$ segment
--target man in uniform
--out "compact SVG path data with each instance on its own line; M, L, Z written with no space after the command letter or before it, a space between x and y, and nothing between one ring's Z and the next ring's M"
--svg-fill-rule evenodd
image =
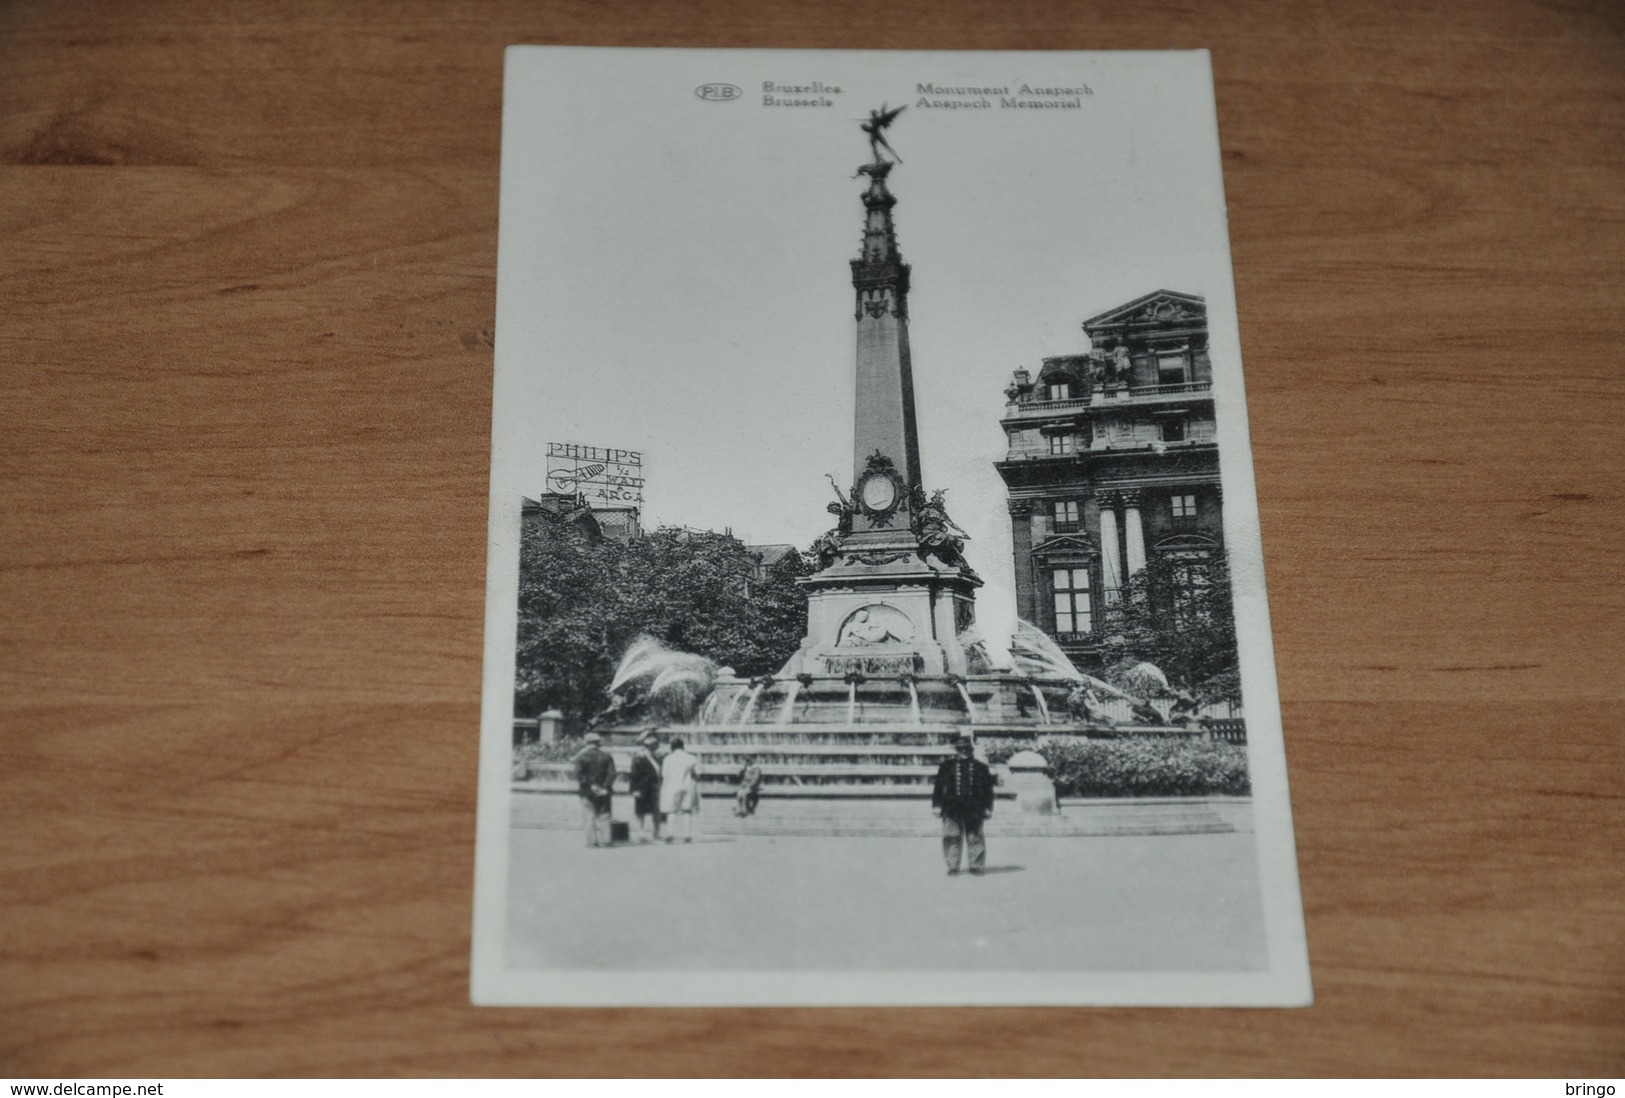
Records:
M973 875L982 875L985 869L986 846L983 831L984 822L992 813L994 805L994 782L989 766L974 757L974 741L970 731L962 731L955 744L955 756L941 763L935 779L932 800L933 813L942 819L943 851L950 876L960 874L962 848L968 846L969 871Z
M584 737L585 747L574 758L574 771L582 804L583 818L588 847L611 846L611 822L612 790L616 772L614 760L602 747L602 738L597 732L590 732Z

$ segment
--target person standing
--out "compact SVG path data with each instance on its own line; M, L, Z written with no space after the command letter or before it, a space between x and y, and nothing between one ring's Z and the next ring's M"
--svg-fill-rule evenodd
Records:
M611 815L613 788L616 772L613 757L601 747L602 738L597 732L589 732L584 738L585 747L574 758L574 772L582 805L583 820L588 847L611 846Z
M973 735L964 730L955 744L955 755L941 764L936 775L932 798L933 813L942 819L942 846L949 876L960 874L962 848L968 847L968 867L971 874L981 876L985 870L986 847L983 828L994 807L994 781L989 767L975 757Z
M632 760L629 778L630 790L633 796L633 810L639 825L639 842L647 842L660 839L661 817L659 798L661 783L661 761L657 753L659 737L652 727L640 740L641 750Z
M685 750L683 741L679 738L672 738L670 752L662 763L661 784L659 794L659 808L667 816L668 834L664 837L667 843L672 843L676 832L682 830L684 843L693 842L694 818L700 806L698 758Z

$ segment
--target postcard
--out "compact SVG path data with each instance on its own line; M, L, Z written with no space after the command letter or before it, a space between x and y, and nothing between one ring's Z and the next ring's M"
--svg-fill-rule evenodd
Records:
M1206 52L990 53L513 47L506 57L486 633L471 995L490 1005L1306 1005L1311 994L1258 525L1211 70Z

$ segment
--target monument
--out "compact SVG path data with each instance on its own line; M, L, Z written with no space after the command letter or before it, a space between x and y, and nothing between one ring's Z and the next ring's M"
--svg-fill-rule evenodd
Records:
M962 558L963 535L947 516L942 491L926 496L920 461L908 327L909 266L901 258L892 213L897 201L886 184L895 161L883 157L884 131L903 109L875 111L865 126L875 159L857 170L870 182L861 197L865 211L861 251L851 262L856 338L854 461L850 491L836 489L838 526L818 542L819 571L803 581L809 598L807 639L785 668L786 675L965 675L965 652L957 637L972 623L974 591L982 582Z
M892 214L897 202L887 185L899 159L883 135L902 109L875 111L864 125L874 159L857 170L865 180L862 248L850 265L854 299L856 400L852 481L845 491L830 477L836 498L827 505L838 524L816 542L816 571L800 580L808 599L807 634L778 673L741 680L725 669L709 685L695 720L680 726L687 748L701 757L704 780L722 790L748 758L763 766L768 798L919 799L929 796L936 766L967 727L980 738L1029 739L1040 735L1108 730L1127 714L1122 691L1077 671L1045 637L1032 631L1051 651L1032 649L1009 668L996 669L965 634L974 621L974 598L982 582L963 557L964 534L947 514L942 490L928 492L920 463L908 321L909 265L902 260ZM696 657L660 650L659 675L629 665L646 655L634 646L616 681L642 676L652 697L667 678L682 685L701 672L683 668ZM1125 711L1116 718L1105 713L1107 697ZM1036 770L1029 776L1034 790L1046 780Z

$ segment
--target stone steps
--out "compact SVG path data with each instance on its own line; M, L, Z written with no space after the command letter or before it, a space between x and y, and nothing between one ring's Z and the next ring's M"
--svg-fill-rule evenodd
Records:
M838 766L798 771L791 781L770 782L762 788L763 797L771 800L807 798L891 798L918 799L931 797L931 779L936 773L936 767L886 767L886 773L876 773L873 767L853 768L848 773ZM513 783L514 791L575 795L575 782L557 778L531 778ZM730 776L709 775L700 777L700 793L708 801L733 801L735 786ZM618 775L613 787L617 794L628 794L626 775ZM1016 796L1010 789L998 788L998 796ZM912 776L913 781L898 781Z

